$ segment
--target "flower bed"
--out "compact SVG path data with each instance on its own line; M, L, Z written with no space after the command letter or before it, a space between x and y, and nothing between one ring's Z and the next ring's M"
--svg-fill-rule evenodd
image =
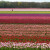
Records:
M26 43L22 43L10 42L0 42L0 49L3 50L13 50L11 49L16 50L21 50L19 49L24 50L45 50L49 49L50 50L50 42L49 44L45 43L32 43L28 42Z
M28 25L22 24L0 24L0 50L6 50L4 49L9 50L48 50L46 49L50 50L50 25L48 25L50 23L49 20L50 22L50 14L0 14L0 23L28 23L26 24ZM39 25L39 23L46 24L48 24L46 25ZM34 25L35 24L27 24L29 23L37 23ZM24 15L25 15L25 16L24 17Z
M0 36L0 42L9 42L7 41L14 42L21 42L25 43L26 42L30 42L35 43L33 42L40 43L46 43L44 42L49 43L50 41L50 37L46 37L36 36L8 36L4 35L6 36Z
M49 24L50 22L50 14L0 14L0 23L27 23L36 24L34 23L39 24Z
M9 35L9 36L13 35L16 36L14 35L20 36L24 36L22 35L27 36L50 36L50 25L48 24L44 25L46 24L0 24L0 35Z

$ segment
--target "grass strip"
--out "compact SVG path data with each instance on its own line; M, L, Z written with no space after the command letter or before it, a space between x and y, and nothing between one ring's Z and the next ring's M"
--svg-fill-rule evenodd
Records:
M0 11L0 14L50 14L50 11Z

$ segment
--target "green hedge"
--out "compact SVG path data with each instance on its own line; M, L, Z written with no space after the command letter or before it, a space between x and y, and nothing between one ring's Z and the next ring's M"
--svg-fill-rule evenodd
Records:
M0 49L1 50L50 50L50 48L44 48L46 49L42 48L25 48L21 49L13 48L3 47L1 48Z

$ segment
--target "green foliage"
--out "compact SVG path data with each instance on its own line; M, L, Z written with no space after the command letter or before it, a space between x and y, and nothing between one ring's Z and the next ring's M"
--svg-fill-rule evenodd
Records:
M1 46L0 50L50 50L50 48L44 48L46 49L42 48L26 48L20 49L14 48L2 47Z
M0 14L50 14L50 11L0 11Z
M50 2L37 3L38 2L10 2L0 1L0 8L50 8Z

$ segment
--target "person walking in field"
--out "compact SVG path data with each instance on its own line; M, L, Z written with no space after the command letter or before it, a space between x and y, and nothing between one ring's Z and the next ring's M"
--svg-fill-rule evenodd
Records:
M13 9L12 10L13 12Z

